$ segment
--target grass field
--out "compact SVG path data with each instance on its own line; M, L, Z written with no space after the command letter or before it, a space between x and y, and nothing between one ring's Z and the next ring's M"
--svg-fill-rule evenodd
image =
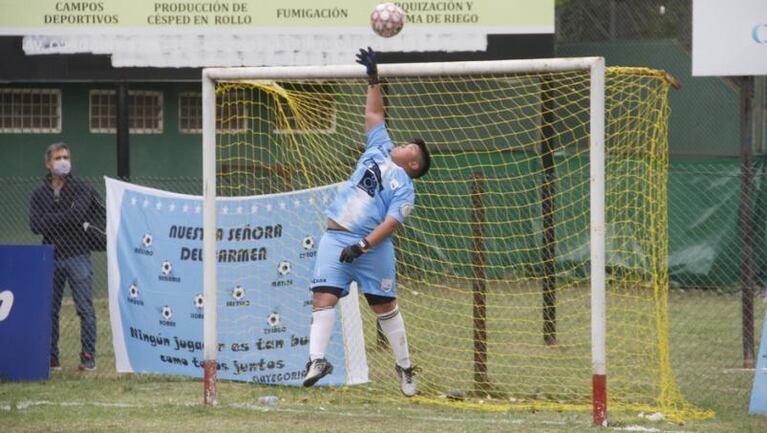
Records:
M343 391L260 386L223 381L219 386L219 406L207 408L201 404L202 386L200 380L150 375L119 375L115 374L106 304L99 302L99 363L97 372L81 373L76 371L76 329L68 329L63 345L64 371L53 373L49 381L34 383L0 383L0 432L164 432L168 431L201 432L368 432L386 431L409 432L579 432L594 431L588 411L474 411L397 398L348 398ZM716 414L713 418L681 424L664 421L652 421L635 412L609 412L610 431L717 432L767 432L767 417L748 416L747 411L754 372L741 370L740 299L737 295L712 292L676 292L670 297L672 362L679 386L686 399L699 408L713 410ZM274 406L259 405L258 396L277 395L280 401ZM761 327L765 304L761 299L757 303L757 327ZM75 324L73 306L68 302L62 314Z

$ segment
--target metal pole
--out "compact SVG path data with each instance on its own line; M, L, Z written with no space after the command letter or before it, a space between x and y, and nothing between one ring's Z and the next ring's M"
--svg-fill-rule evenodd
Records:
M474 387L478 391L488 388L490 383L487 372L487 345L486 322L486 283L485 260L484 226L485 212L483 201L484 187L484 175L480 172L473 174L471 195L472 209L472 229L473 247L472 267L473 273L472 285L473 293L473 320L474 330L473 334L474 344Z
M754 143L753 150L759 154L763 154L765 151L765 104L767 101L765 93L767 92L765 76L754 77L754 95L752 103L753 109L754 131L753 141Z
M590 107L590 240L592 332L592 386L593 420L595 425L606 426L607 422L606 352L606 275L605 228L605 118L605 59L599 58L591 68Z
M754 342L754 321L753 310L755 278L754 266L753 185L754 175L753 170L752 113L753 77L743 77L741 87L741 139L740 148L741 170L741 194L739 214L739 221L741 240L741 267L740 278L742 294L742 328L743 368L754 368L755 363Z
M128 87L127 83L121 83L117 85L116 110L116 134L117 156L117 177L125 181L129 181L130 177L130 145L129 122L129 100Z
M203 142L203 257L204 311L203 327L204 335L204 403L210 405L217 405L217 353L218 349L217 330L217 290L216 259L217 232L216 197L216 120L215 116L216 108L215 83L204 71L202 80Z
M399 77L455 75L506 74L519 73L538 73L583 70L589 70L595 63L600 61L600 57L582 57L578 58L557 58L512 60L449 62L388 64L378 65L379 75L383 77ZM263 79L340 79L349 78L358 79L365 78L365 71L357 65L327 65L323 66L290 66L223 68L206 68L206 74L211 79L222 81L242 79L258 80Z
M542 89L542 140L541 159L543 170L543 178L541 187L542 203L542 247L541 256L543 263L542 298L543 304L542 310L543 314L543 338L546 345L555 345L557 340L556 327L556 264L555 260L556 244L554 213L555 176L553 136L554 109L550 86L552 85L548 80L544 80L541 85Z

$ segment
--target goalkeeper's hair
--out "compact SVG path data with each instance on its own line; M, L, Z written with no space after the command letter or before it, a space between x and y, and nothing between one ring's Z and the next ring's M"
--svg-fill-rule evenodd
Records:
M422 156L422 160L418 172L413 174L412 178L416 179L422 177L429 171L431 163L430 158L430 154L427 148L426 144L423 139L419 138L414 138L409 142L416 144L419 148L421 152Z

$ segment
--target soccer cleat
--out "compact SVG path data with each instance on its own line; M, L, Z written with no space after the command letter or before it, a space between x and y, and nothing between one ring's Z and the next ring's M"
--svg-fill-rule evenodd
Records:
M395 363L395 368L400 381L400 387L401 391L405 396L410 397L414 396L416 393L416 384L415 377L416 367L412 366L409 368L403 368Z
M51 356L50 358L49 365L50 370L54 371L58 371L62 370L62 367L59 361L55 356Z
M78 370L83 371L95 371L96 367L95 358L92 353L85 352L81 356L81 362L79 366L78 365Z
M308 362L306 368L307 372L303 382L303 387L310 387L312 386L323 377L333 372L333 366L325 358L319 358Z

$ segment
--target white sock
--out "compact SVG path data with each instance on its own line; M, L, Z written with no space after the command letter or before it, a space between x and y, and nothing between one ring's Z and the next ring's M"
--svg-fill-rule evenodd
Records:
M310 360L320 359L325 357L325 353L332 334L336 317L335 308L331 306L320 309L313 310L312 315L312 320L310 334L309 352Z
M392 348L397 364L403 368L410 368L411 364L407 340L407 335L403 318L397 305L394 310L377 316L382 330Z

